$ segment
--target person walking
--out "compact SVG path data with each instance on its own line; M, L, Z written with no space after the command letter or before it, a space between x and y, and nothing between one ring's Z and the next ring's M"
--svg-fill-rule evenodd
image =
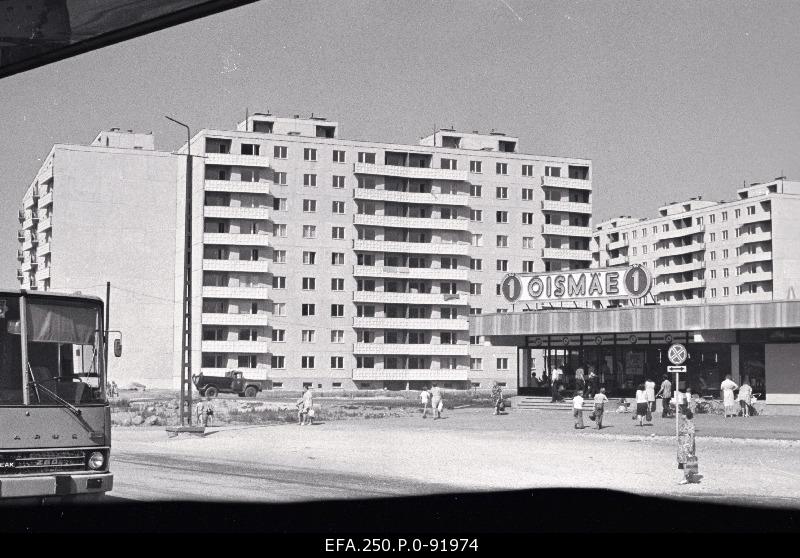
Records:
M494 381L492 389L492 398L494 405L494 415L499 415L503 404L502 388L497 381Z
M434 382L431 389L432 405L434 417L434 420L441 418L441 412L443 408L443 399L441 389Z
M582 396L585 395L586 389L585 372L582 366L579 365L575 372L575 388L576 392L580 392Z
M563 400L560 394L559 389L561 383L561 379L563 375L563 371L557 363L555 367L551 372L551 377L552 397L551 402L557 402Z
M639 420L639 426L643 426L643 421L649 414L649 405L647 401L647 397L644 384L639 384L635 397L636 397L636 414L634 418Z
M427 386L425 386L420 393L420 397L423 408L423 412L422 417L423 419L427 418L427 411L428 413L431 398L431 394L428 390Z
M573 405L573 413L575 420L574 429L581 429L585 428L583 421L583 408L584 400L582 396L582 391L576 390L572 401Z
M662 397L662 418L668 418L670 415L670 403L672 396L672 385L667 374L663 374L663 379L659 391L656 395Z
M738 399L741 412L743 417L750 417L750 409L752 394L752 387L749 385L747 376L739 388Z
M604 406L608 399L605 393L605 388L600 388L599 392L595 395L593 399L594 403L594 409L593 413L598 429L602 429L602 424L604 413Z
M722 392L725 418L728 418L729 412L731 417L735 416L735 406L734 391L738 388L737 384L732 381L730 373L725 378L725 379L721 384L720 388Z
M302 398L302 416L301 425L307 425L311 424L311 419L310 412L313 407L313 393L309 386L304 386L304 390Z
M593 397L599 393L599 377L596 373L594 367L590 365L588 368L587 387L588 393L588 397Z
M654 413L656 409L656 395L655 390L656 384L652 379L648 378L644 384L648 406L648 423L652 418L652 413Z

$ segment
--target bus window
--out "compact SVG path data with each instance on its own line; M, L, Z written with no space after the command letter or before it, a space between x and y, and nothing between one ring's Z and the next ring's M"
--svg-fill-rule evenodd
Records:
M0 295L0 405L11 404L23 404L21 349L20 320L20 309L19 296L9 295Z

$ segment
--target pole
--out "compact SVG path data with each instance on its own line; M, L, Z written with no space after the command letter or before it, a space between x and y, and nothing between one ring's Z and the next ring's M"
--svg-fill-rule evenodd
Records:
M106 283L105 320L104 354L106 379L106 383L109 383L108 353L110 322L110 283L108 280Z

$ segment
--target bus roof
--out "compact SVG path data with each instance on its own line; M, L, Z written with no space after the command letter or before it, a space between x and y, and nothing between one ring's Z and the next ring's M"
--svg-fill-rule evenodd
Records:
M58 299L81 300L89 302L89 301L103 304L103 299L93 295L88 295L77 293L57 292L20 289L10 289L2 288L0 291L0 296L7 295L22 295L28 297L37 297Z

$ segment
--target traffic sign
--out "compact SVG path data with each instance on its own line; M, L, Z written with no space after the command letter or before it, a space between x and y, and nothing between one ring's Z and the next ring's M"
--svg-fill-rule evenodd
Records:
M670 373L684 373L688 370L686 366L668 366L666 370Z
M670 346L668 350L668 358L671 363L675 365L680 365L684 363L688 357L688 353L684 345L677 343Z

